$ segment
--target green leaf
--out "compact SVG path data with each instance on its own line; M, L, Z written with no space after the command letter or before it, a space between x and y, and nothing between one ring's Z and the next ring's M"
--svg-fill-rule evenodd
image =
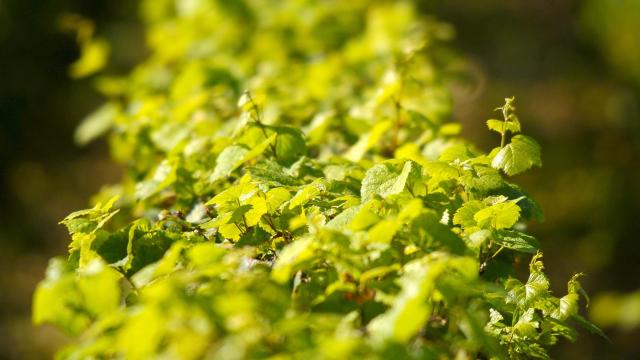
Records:
M448 162L461 161L465 161L470 159L475 156L472 151L468 147L468 146L462 143L452 144L444 148L441 153L438 159L440 161Z
M155 231L145 228L144 222L139 222L136 226L132 226L129 232L129 240L127 248L127 254L126 263L123 267L129 276L134 274L144 267L157 261L162 258L164 254L171 246L174 240L167 233L160 231Z
M106 133L111 128L118 113L118 107L112 103L106 103L98 109L87 116L77 128L74 134L74 139L77 144L81 145L85 145Z
M82 44L80 58L70 66L69 71L70 75L75 78L82 78L93 74L103 69L106 64L110 50L110 46L106 40L97 38L98 39L93 39Z
M505 186L504 181L499 171L496 170L488 166L480 165L476 165L458 180L471 192L474 191L484 194L493 190L499 189Z
M473 218L481 228L486 228L490 227L498 230L501 229L509 228L517 222L520 216L520 209L514 201L508 201L500 203L479 210L473 217Z
M374 126L369 132L361 136L357 143L355 144L345 153L344 157L349 160L355 162L360 161L367 151L376 145L379 144L382 138L392 125L392 121L381 121Z
M537 335L537 329L540 327L539 322L534 320L535 315L534 311L536 310L533 308L528 308L524 313L518 320L513 327L516 332L521 336L531 338L535 338Z
M157 167L150 178L137 184L135 193L138 200L143 200L148 198L172 184L176 179L177 162L172 159L164 159Z
M33 323L40 324L46 322L56 324L72 335L77 335L93 322L95 317L108 314L116 310L120 303L120 290L119 283L120 275L114 270L104 265L101 261L96 259L76 274L69 267L63 259L52 259L49 264L46 279L38 285L34 295L33 310Z
M323 140L326 135L329 128L334 120L334 116L333 112L321 112L316 115L308 126L305 131L306 136L309 145L317 145L321 144Z
M257 225L263 215L267 213L268 209L266 200L262 197L258 195L255 195L242 202L252 207L244 216L245 220L247 226L253 226Z
M77 335L88 326L91 320L89 316L85 314L78 314L76 308L81 305L80 295L76 288L73 274L68 268L63 259L55 258L50 260L47 270L47 277L37 287L34 294L32 317L35 324L50 323L57 325L65 331L73 335Z
M590 332L599 336L605 339L610 342L611 342L610 338L598 327L580 315L575 314L571 316L572 319L579 323L579 324Z
M361 206L355 206L347 209L343 211L335 217L326 224L326 228L334 230L344 230L348 224L352 222L361 209Z
M289 280L296 269L297 266L307 260L311 259L314 253L313 238L309 237L298 239L293 242L284 248L280 254L278 259L273 268L271 276L275 281L282 283Z
M469 279L475 278L477 267L477 262L469 258L457 257L451 257L446 254L436 252L408 263L403 268L403 273L399 280L401 290L388 310L372 320L366 327L375 341L380 342L392 341L404 343L410 340L424 325L431 313L433 306L432 294L436 289L438 279L446 273L457 273Z
M236 185L231 186L219 193L204 205L216 205L224 211L236 208L240 200L240 197L245 196L249 194L253 194L256 190L256 186L250 182L242 182Z
M402 224L396 221L382 220L369 229L368 234L369 241L375 243L389 244L392 240L395 235L401 228Z
M430 178L428 183L428 187L432 189L435 188L439 188L442 182L454 180L458 178L460 174L458 170L453 166L445 162L439 161L432 161L427 163L425 167Z
M498 151L498 152L494 157L491 164L494 168L503 170L507 175L512 176L527 170L534 166L542 166L542 164L539 144L531 138L523 135L517 135L512 138L510 143Z
M289 202L289 209L294 209L295 207L303 205L320 194L325 190L325 185L323 181L317 181L301 188L293 197Z
M95 260L78 272L77 285L79 291L82 295L82 299L84 303L84 308L90 313L96 315L107 314L118 309L120 302L120 290L119 279L122 277L115 270L105 265L102 261Z
M545 297L548 293L550 285L548 278L542 271L543 267L541 260L541 253L537 253L533 258L530 265L530 275L526 284L525 285L525 304L531 305L540 298Z
M118 200L119 196L114 196L103 204L99 202L93 208L81 210L74 212L65 217L60 223L66 226L70 234L73 235L77 233L93 233L102 228L119 210L110 211L114 204Z
M368 324L367 328L375 340L380 342L392 340L402 343L406 342L418 332L428 318L432 305L427 301L435 289L436 278L446 269L446 261L431 261L426 258L407 263L404 267L404 272L400 279L402 289L393 303L392 307L381 315L375 318Z
M373 198L373 196L378 195L384 198L388 196L401 193L405 188L413 165L411 161L406 161L401 171L398 171L394 165L388 164L382 164L376 165L367 171L363 180L360 192L363 204Z
M244 156L241 161L235 164L234 167L238 167L242 164L249 161L254 159L259 156L263 154L265 150L275 142L277 137L275 133L251 149L251 151Z
M559 301L559 305L557 310L553 312L551 316L556 319L561 320L565 320L570 317L577 314L578 309L578 305L579 295L574 293L563 296Z
M474 216L480 211L486 208L486 205L482 201L474 200L465 203L457 210L455 214L453 219L453 223L460 225L464 228L472 228L478 226L478 223Z
M381 219L376 213L374 207L376 205L370 202L360 207L355 215L352 219L349 224L349 229L356 231L366 229L378 223Z
M283 204L291 198L291 194L288 190L284 188L279 187L275 188L269 190L266 194L266 200L268 208L268 212L271 214L275 213L280 207Z
M252 178L274 186L293 186L300 185L300 181L288 173L286 168L274 161L268 160L264 160L249 169Z
M497 236L494 241L499 245L509 249L527 253L531 253L533 254L537 252L539 248L539 243L534 237L518 231L510 230L502 230L497 232Z
M490 130L495 131L501 134L508 132L514 133L519 133L521 129L519 121L507 121L507 122L500 120L495 119L491 119L486 122L487 126Z
M237 165L241 164L244 158L252 152L244 146L236 145L232 145L227 147L221 152L216 161L216 165L210 179L212 182L225 177L229 176L234 169L237 168Z
M166 123L161 127L154 130L150 135L153 142L158 148L168 153L172 151L184 140L190 135L190 129L189 127L179 123Z
M297 129L290 127L277 127L273 129L278 133L275 142L276 156L279 162L285 165L290 165L304 155L306 155L307 149L303 134Z
M230 175L232 171L236 169L243 164L261 155L276 139L275 133L254 147L250 150L241 145L232 145L227 147L221 152L216 161L216 166L211 175L211 181L215 181Z

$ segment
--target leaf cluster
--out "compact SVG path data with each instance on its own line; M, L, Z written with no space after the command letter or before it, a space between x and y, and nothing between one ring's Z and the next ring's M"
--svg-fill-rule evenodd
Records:
M74 335L82 335L75 344L59 352L59 358L183 358L409 358L413 359L548 358L547 349L561 338L575 340L572 320L598 331L578 314L579 298L585 296L576 276L570 280L567 294L559 298L550 292L537 239L526 233L526 221L542 217L536 202L506 177L540 165L540 146L522 134L512 98L500 109L504 120L489 120L487 126L501 135L503 143L487 155L459 137L459 125L451 121L451 96L444 83L452 72L453 55L444 43L452 34L450 26L419 15L411 2L364 1L146 0L142 6L151 56L126 77L98 77L97 85L111 100L81 124L77 138L84 143L107 132L113 157L127 169L121 183L105 188L95 197L96 207L71 214L63 222L71 235L68 258L54 258L34 297L34 321L52 323ZM515 278L515 261L534 253L527 282Z

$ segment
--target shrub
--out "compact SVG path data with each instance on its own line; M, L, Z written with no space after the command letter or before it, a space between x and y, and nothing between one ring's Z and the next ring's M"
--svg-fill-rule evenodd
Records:
M525 232L527 220L541 217L537 204L521 189L504 178L541 165L540 146L522 133L513 98L497 109L500 116L487 122L488 128L500 135L500 144L487 155L459 137L459 125L451 121L451 97L444 83L455 74L457 58L444 44L453 32L449 26L418 14L410 2L372 1L281 1L147 0L142 4L151 56L127 77L101 77L96 84L111 99L79 127L75 138L82 144L108 132L112 157L127 169L121 183L101 190L93 208L74 212L62 221L71 235L68 258L53 259L34 297L34 321L52 323L73 335L81 335L76 344L59 352L60 358L338 358L545 358L547 349L561 338L576 339L570 320L599 331L578 314L579 298L585 295L575 275L569 282L567 294L559 298L551 294L536 239ZM533 253L527 281L517 280L515 261ZM90 57L79 61L94 72Z

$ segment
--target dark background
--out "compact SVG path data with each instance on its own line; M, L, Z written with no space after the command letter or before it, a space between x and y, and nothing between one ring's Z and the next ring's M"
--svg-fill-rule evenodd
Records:
M603 325L612 343L584 332L575 345L563 344L554 351L554 359L640 359L640 301L626 301L626 328L613 315L623 306L603 299L640 290L640 246L638 218L640 208L640 0L513 0L421 1L421 9L451 23L458 31L453 46L470 61L470 82L451 85L456 97L456 118L463 123L465 136L487 151L499 140L484 129L484 121L494 115L490 110L502 104L504 97L515 95L523 128L542 143L544 167L514 179L540 201L547 221L531 225L531 230L541 241L554 291L563 292L566 281L574 272L584 271L583 285L592 296L591 318ZM90 79L71 80L67 68L79 55L73 35L62 32L56 24L61 13L78 13L95 21L98 35L108 38L112 47L108 72L123 74L145 56L144 38L138 18L137 0L0 0L0 275L0 358L51 358L51 352L69 340L51 327L33 327L30 323L30 305L34 286L42 278L48 257L65 253L69 238L57 222L73 210L86 207L92 192L119 179L119 168L110 162L104 140L79 149L73 142L73 130L81 118L101 103Z

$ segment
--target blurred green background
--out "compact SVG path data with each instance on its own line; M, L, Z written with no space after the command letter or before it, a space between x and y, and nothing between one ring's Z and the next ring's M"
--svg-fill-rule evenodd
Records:
M475 1L471 0L429 1L418 1L422 10L452 24L458 32L453 45L468 61L468 78L451 85L456 99L456 119L463 123L464 135L486 151L498 141L484 127L484 121L493 115L491 110L502 103L504 97L515 95L524 129L542 143L544 167L516 178L541 204L547 221L533 224L530 230L541 240L549 273L558 293L573 272L586 272L583 285L593 297L588 316L604 328L612 343L584 332L576 345L563 344L555 350L554 359L640 359L640 221L636 219L640 214L640 0ZM131 0L0 0L0 275L0 358L17 359L50 358L54 350L69 340L50 327L31 327L30 318L31 295L37 281L42 278L48 257L66 252L69 237L57 222L73 210L86 207L92 192L119 179L119 169L109 161L105 143L99 141L81 149L73 144L73 130L82 117L101 104L90 78L74 82L68 75L68 66L79 57L74 35L62 32L57 22L61 14L75 13L94 20L98 35L109 39L112 48L108 73L123 74L145 56L144 33L138 18L138 2Z

